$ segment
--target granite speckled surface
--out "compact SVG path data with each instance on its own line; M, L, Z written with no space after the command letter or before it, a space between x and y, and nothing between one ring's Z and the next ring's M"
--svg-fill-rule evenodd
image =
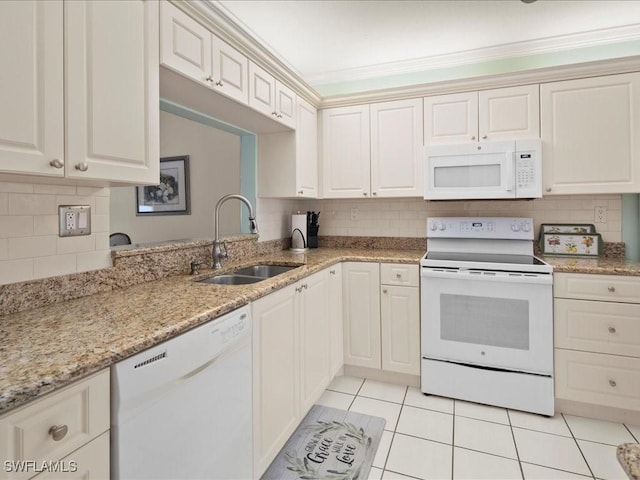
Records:
M205 284L193 281L215 274L212 270L205 269L197 276L182 274L112 290L7 315L0 318L0 414L101 369L261 297L272 291L293 283L310 274L342 261L361 261L417 264L424 251L418 250L335 249L320 248L297 255L286 250L249 256L235 253L216 274L225 273L242 266L257 263L300 265L300 267L278 276L254 284L233 286Z
M619 462L625 471L630 480L640 480L640 444L626 443L617 447L617 457Z
M626 260L622 258L601 257L597 258L588 258L582 257L580 258L566 257L539 256L542 259L554 267L554 273L579 273L596 274L619 275L625 275L636 276L640 275L640 262Z

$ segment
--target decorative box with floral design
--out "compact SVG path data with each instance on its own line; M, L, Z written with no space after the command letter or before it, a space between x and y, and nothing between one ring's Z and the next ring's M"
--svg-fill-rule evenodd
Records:
M602 253L603 245L602 239L600 234L594 233L574 234L568 233L541 233L540 247L543 254L548 255L592 256L598 256Z

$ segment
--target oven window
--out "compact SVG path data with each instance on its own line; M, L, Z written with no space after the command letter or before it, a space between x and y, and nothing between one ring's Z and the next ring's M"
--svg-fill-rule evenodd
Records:
M463 166L443 167L434 167L434 187L441 188L451 187L455 188L492 187L500 187L501 183L501 168L500 164L490 164L486 165Z
M529 306L527 300L447 294L441 294L440 299L440 325L441 339L445 340L483 345L525 350L529 350Z

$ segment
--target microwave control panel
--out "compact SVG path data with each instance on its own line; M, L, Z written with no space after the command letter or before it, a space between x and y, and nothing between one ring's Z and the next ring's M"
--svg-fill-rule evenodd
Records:
M522 198L533 198L542 196L541 161L541 148L539 139L529 141L518 141L516 146L517 150L515 153L515 174L516 196Z

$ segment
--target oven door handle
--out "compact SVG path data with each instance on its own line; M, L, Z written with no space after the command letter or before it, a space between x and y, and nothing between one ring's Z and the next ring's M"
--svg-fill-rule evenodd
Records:
M427 279L434 278L454 280L481 281L537 284L553 285L553 274L547 274L526 273L510 272L490 272L474 270L435 269L427 267L423 267L421 273L422 278Z

